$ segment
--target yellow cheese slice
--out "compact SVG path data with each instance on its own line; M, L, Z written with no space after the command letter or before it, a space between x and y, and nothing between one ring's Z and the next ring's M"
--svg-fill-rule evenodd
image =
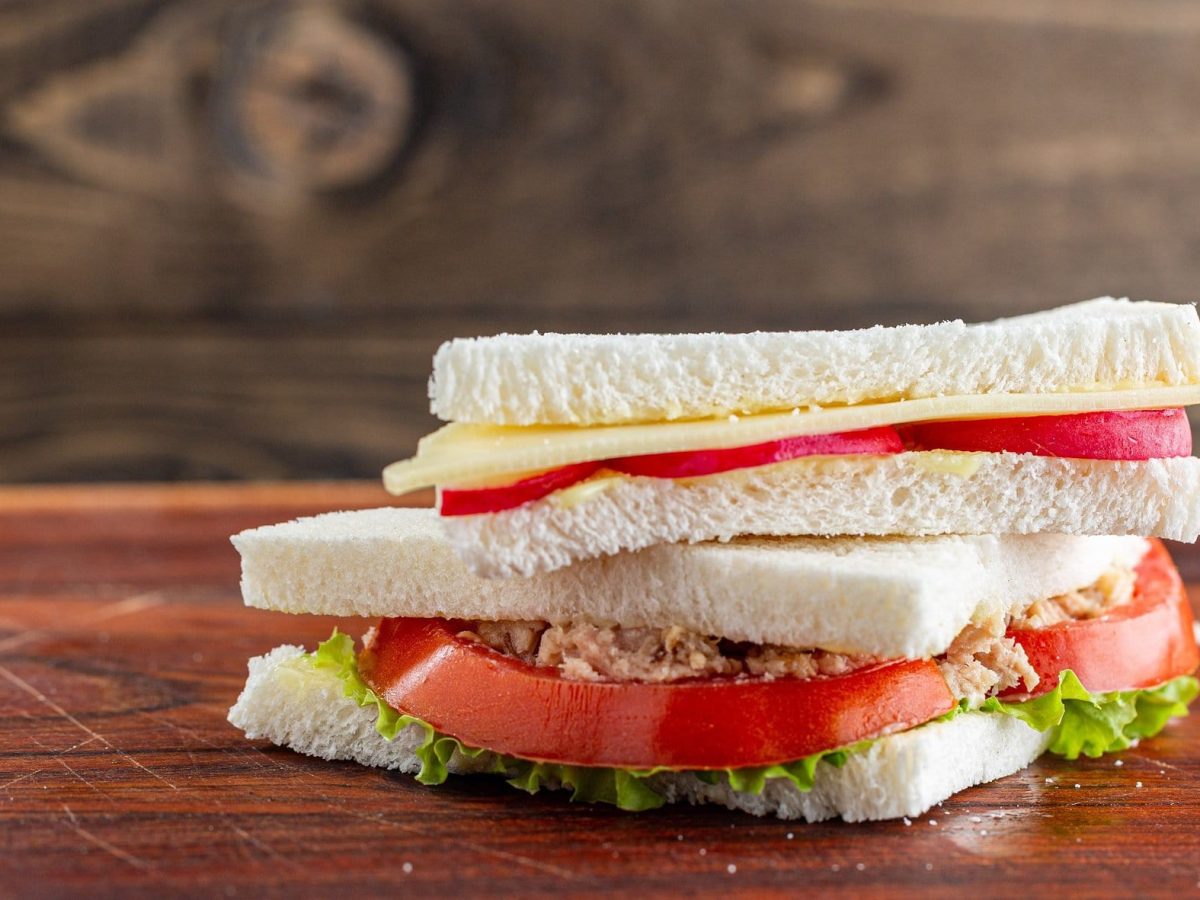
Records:
M416 457L391 464L383 471L384 486L395 495L430 486L474 487L512 482L527 474L576 463L627 456L746 446L793 436L833 433L920 421L1072 414L1096 411L1171 408L1200 403L1200 385L1147 387L1129 390L1044 394L997 394L939 397L823 408L816 407L748 416L640 424L585 427L567 426L501 426L450 424L420 440Z

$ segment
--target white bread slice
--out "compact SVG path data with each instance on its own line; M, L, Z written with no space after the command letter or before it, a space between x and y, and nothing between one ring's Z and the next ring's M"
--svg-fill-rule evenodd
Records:
M1067 534L1135 534L1191 542L1200 534L1200 459L1189 457L1135 462L1052 458L1008 453L991 454L901 453L893 456L808 458L692 479L614 478L584 502L571 505L556 503L553 496L504 512L441 519L452 544L471 569L487 577L526 575L558 569L576 561L670 542L726 540L738 535L893 535L1062 533Z
M866 751L852 756L842 768L820 764L813 790L804 794L782 779L769 782L761 795L735 792L725 784L710 785L689 774L663 773L653 777L652 786L671 802L714 803L755 814L815 822L839 816L850 822L916 816L964 788L1003 777L1025 767L1044 751L1049 738L1019 721L999 714L968 713L946 722L935 722L878 740ZM298 752L328 760L347 760L413 774L420 768L412 749L421 741L422 730L412 725L389 743L374 730L375 713L344 696L337 675L293 663L304 651L296 646L281 646L264 656L251 659L246 686L229 713L229 721L253 739L263 738ZM485 772L492 760L487 753L474 759L455 753L447 765L455 775Z
M1182 385L1200 382L1200 321L1193 306L1104 298L975 326L956 321L923 326L879 327L853 331L729 334L635 335L529 334L452 340L436 351L430 389L432 412L444 420L485 424L612 424L759 412L809 404L821 405L983 393L1041 393L1153 384Z
M244 532L232 538L242 558L242 593L249 606L282 611L365 617L414 616L483 619L586 620L630 626L676 625L737 640L829 649L836 652L894 657L922 657L940 655L969 621L1019 612L1035 601L1093 583L1109 566L1132 566L1147 549L1139 537L1019 536L946 536L931 538L743 538L727 543L665 544L522 579L484 579L472 574L453 552L432 509L385 508L322 515Z

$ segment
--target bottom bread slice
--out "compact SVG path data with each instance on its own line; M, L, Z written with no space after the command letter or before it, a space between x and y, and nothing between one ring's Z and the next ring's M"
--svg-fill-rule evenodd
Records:
M1044 751L1051 738L1016 719L993 713L969 713L877 740L868 749L852 755L842 768L820 763L812 791L801 792L785 779L769 780L761 794L737 792L724 783L710 784L689 773L659 773L646 783L670 802L713 803L754 814L815 822L839 816L849 822L916 816L960 790L1008 775L1028 765ZM420 726L411 726L389 742L375 730L375 712L342 695L342 684L336 673L294 664L306 651L288 644L249 661L249 678L228 719L251 739L263 738L301 753L330 760L346 760L413 774L421 767L414 750L424 737ZM446 766L455 775L488 771L492 760L487 754L472 758L456 753Z

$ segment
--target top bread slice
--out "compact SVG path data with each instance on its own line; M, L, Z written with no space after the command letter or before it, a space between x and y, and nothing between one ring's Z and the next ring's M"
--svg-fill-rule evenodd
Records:
M475 576L455 554L432 509L387 508L330 514L249 530L232 538L242 558L242 592L248 606L292 612L368 616L420 616L491 620L514 619L614 623L632 627L675 625L736 640L820 648L838 652L893 657L921 657L941 654L968 622L1021 611L1034 601L1090 584L1112 566L1132 566L1147 549L1139 537L1017 536L947 536L932 538L744 538L725 543L659 545L526 578L486 579Z
M1048 393L1152 385L1188 385L1200 382L1200 323L1194 306L1102 298L1038 313L969 326L960 321L836 332L810 331L738 334L623 335L535 334L452 340L437 350L430 390L432 413L447 421L502 425L562 424L589 425L649 422L788 409L795 406L840 404L983 393Z

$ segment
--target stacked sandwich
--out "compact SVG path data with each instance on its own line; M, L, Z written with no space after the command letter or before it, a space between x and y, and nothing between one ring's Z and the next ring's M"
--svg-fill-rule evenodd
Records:
M1072 758L1118 750L1156 733L1195 696L1198 655L1191 614L1177 571L1157 537L1193 542L1200 533L1200 472L1183 407L1200 401L1200 322L1193 307L1106 299L970 327L959 322L856 331L654 336L528 335L451 341L434 358L433 412L452 423L421 441L417 455L384 471L385 485L396 494L437 485L438 510L393 508L324 515L238 534L246 604L267 609L376 618L358 651L351 637L337 633L313 652L286 645L250 662L250 678L229 719L247 733L308 754L402 770L431 785L455 773L496 773L522 789L567 788L577 798L642 810L673 801L707 802L787 818L860 820L917 815L958 790L1017 771L1046 750Z

